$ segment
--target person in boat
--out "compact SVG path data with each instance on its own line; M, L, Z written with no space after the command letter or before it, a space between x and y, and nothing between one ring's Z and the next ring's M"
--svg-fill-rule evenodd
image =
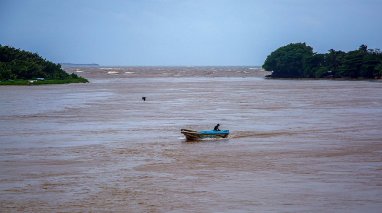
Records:
M220 125L221 124L217 124L214 128L214 131L220 131L219 127Z
M142 97L142 100L145 101L146 101L146 97Z

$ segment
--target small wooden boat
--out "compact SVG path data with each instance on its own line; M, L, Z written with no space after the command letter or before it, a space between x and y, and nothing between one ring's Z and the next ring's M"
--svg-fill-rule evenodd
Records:
M185 135L185 136L188 141L192 141L199 140L207 138L227 138L227 137L229 134L229 130L222 130L218 131L212 130L204 130L198 131L186 129L181 129L181 133Z

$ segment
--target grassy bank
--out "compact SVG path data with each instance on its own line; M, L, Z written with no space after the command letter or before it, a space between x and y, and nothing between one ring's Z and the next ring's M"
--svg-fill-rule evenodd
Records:
M35 85L54 84L60 84L79 83L88 83L88 80L84 78L79 77L79 78L64 79L62 80L55 79L49 80L51 79L43 80L14 80L0 81L0 85Z

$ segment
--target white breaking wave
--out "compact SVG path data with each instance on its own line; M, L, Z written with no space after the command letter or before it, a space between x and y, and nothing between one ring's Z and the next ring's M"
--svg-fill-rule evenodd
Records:
M119 72L115 71L108 71L107 74L119 74Z

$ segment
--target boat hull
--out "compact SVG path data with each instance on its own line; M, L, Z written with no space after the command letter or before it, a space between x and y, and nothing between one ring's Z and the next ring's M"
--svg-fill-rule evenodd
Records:
M181 129L181 133L184 134L187 140L190 141L200 140L208 138L227 138L229 134L229 130L222 130L218 131L210 130L206 130L198 131L186 129Z

